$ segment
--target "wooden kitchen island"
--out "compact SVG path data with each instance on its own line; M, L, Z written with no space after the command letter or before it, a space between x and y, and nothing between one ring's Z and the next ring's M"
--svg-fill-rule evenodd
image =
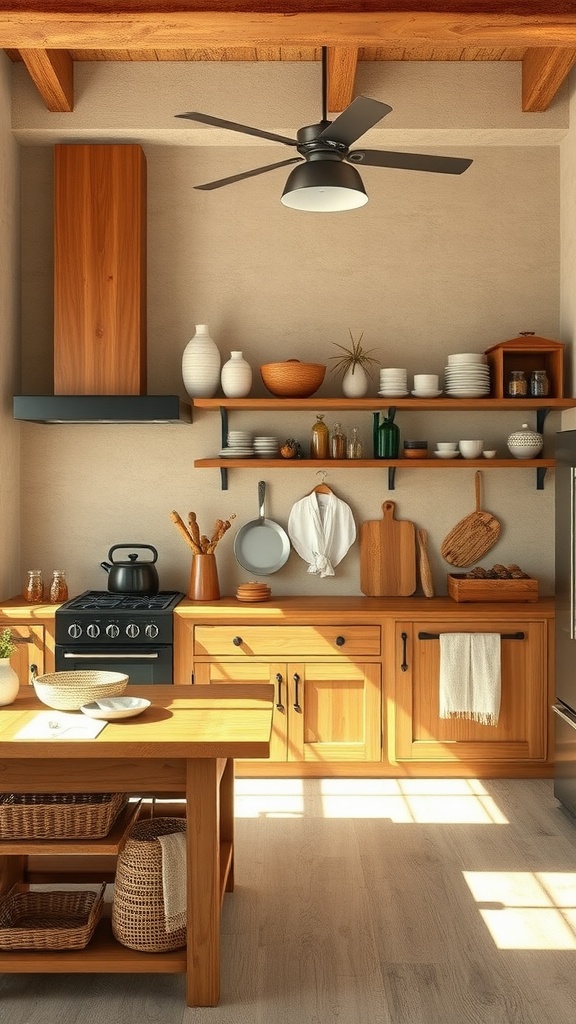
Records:
M31 688L22 688L15 704L0 708L0 774L3 793L121 792L129 794L181 795L186 798L187 833L187 949L161 953L141 953L122 946L112 936L109 921L102 921L87 948L76 951L0 951L0 972L61 972L186 973L187 1004L191 1006L217 1005L220 991L220 913L224 890L233 890L234 826L234 757L267 758L270 750L273 688L247 685L182 689L171 686L138 687L138 695L150 699L153 705L137 718L108 723L97 738L86 740L21 740L17 734L38 712L47 710ZM0 840L0 895L4 896L13 884L25 878L27 853L95 853L101 840L58 841Z

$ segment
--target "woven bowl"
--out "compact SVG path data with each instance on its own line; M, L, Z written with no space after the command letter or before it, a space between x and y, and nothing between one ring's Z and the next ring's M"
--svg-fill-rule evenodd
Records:
M78 710L85 704L103 697L117 696L123 693L128 684L129 676L120 673L107 671L85 670L87 671L64 671L46 674L35 678L33 683L36 694L41 702L51 708L59 710Z
M260 371L263 382L268 391L278 397L304 398L312 396L319 388L323 382L327 366L320 364L303 363L295 359L291 359L284 362L265 364L260 367Z

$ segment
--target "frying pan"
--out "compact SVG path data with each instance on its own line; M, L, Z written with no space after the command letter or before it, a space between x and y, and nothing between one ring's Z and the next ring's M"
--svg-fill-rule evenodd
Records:
M287 562L290 552L290 541L288 535L280 525L264 517L265 482L261 480L258 484L259 518L248 522L237 533L234 540L234 554L240 565L248 571L257 575L269 575L279 570Z

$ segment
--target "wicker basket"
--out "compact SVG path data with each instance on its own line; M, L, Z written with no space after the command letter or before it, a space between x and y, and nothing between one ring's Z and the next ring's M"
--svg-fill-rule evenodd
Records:
M129 678L126 674L106 671L61 671L38 676L33 680L34 689L40 701L49 707L59 710L78 710L85 704L103 697L117 696L123 693L128 684Z
M93 936L97 924L101 916L106 883L102 883L100 891L84 890L30 891L24 885L16 884L0 905L0 948L7 950L23 949L48 950L80 949L85 947Z
M145 952L162 952L181 948L186 945L186 927L166 933L162 878L162 850L157 836L186 831L186 819L171 817L159 817L148 820L143 820L134 825L118 858L112 912L112 931L117 940L126 947Z
M303 363L295 359L276 363L265 364L260 367L261 376L266 389L276 396L281 397L303 398L312 396L319 388L323 382L327 366L320 364Z
M124 794L31 794L0 794L0 840L29 839L57 839L85 837L100 838L107 836L118 815L128 800Z

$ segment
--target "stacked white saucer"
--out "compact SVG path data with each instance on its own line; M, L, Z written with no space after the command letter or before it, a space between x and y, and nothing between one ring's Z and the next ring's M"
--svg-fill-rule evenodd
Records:
M445 391L450 397L465 398L483 397L490 394L490 373L485 353L456 353L448 356L448 364L444 370Z
M280 438L273 436L256 436L254 439L254 451L257 457L269 459L275 459L279 457L280 443Z
M408 395L407 369L403 368L382 368L380 371L380 383L378 395L388 397L402 397Z
M221 458L249 458L254 456L254 450L252 442L252 434L245 431L236 430L228 432L227 439L227 447L222 448L219 453Z

